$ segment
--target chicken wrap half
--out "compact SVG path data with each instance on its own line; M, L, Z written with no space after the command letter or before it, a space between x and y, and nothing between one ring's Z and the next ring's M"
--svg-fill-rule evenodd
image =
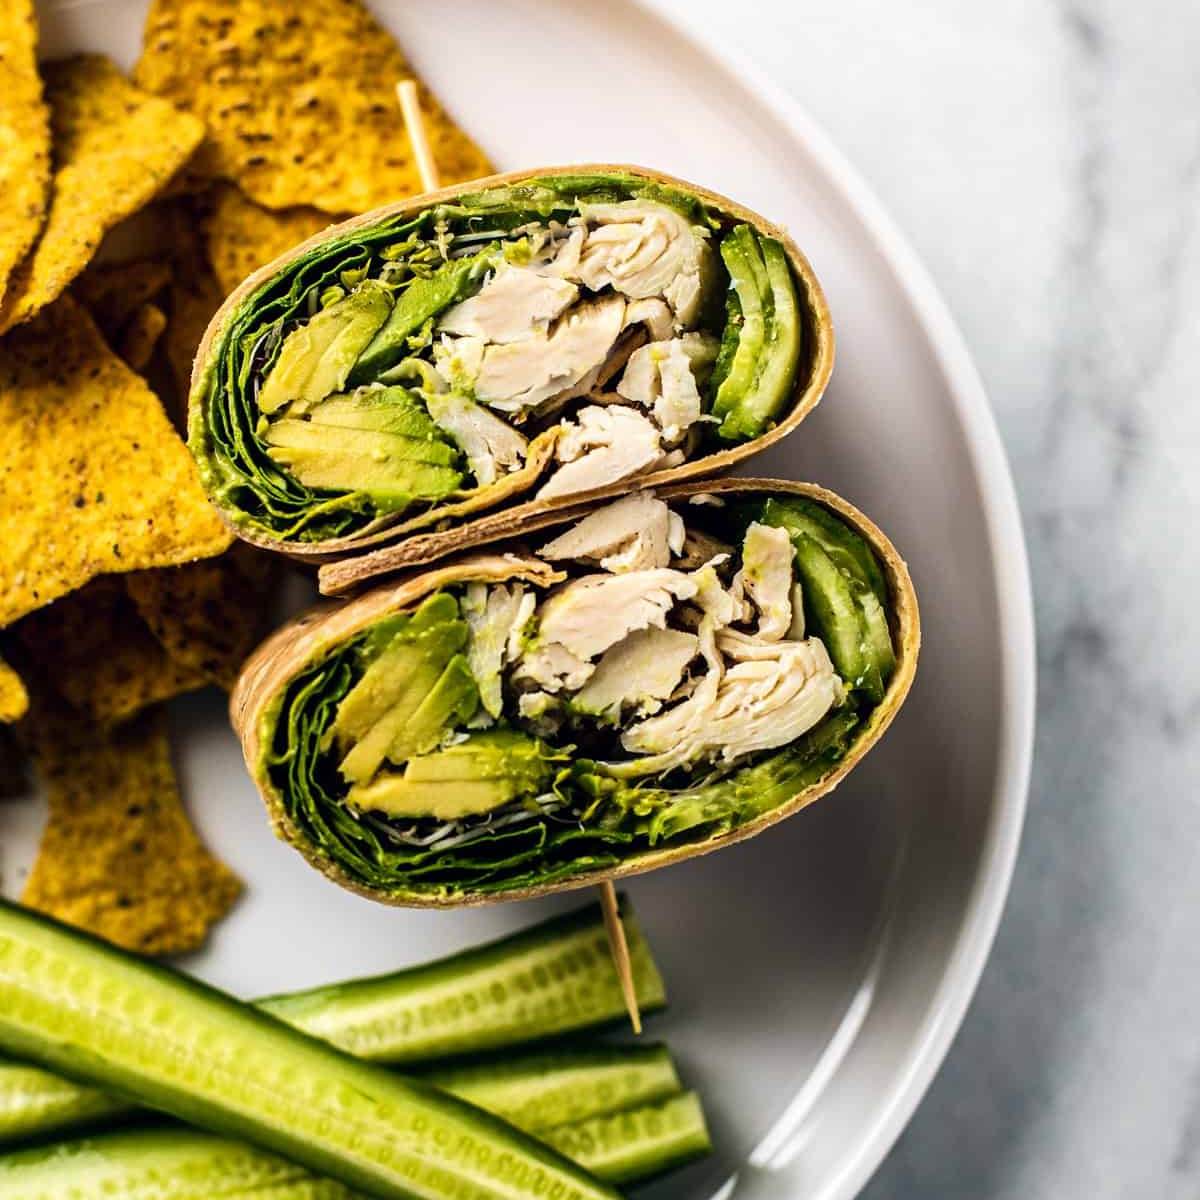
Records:
M534 895L642 872L749 837L833 789L884 732L910 688L920 647L917 602L906 567L884 535L847 502L813 484L731 479L645 491L541 521L524 546L501 543L301 617L268 640L248 662L230 703L246 759L279 835L339 884L389 904L450 906Z
M717 473L783 436L818 402L833 364L833 336L823 295L807 261L784 231L715 193L641 168L597 165L503 175L400 202L331 227L254 274L233 292L211 322L196 359L190 396L189 442L209 496L239 537L296 556L341 557L385 542L460 531L480 514L501 508L518 518L625 490L632 479L653 483Z

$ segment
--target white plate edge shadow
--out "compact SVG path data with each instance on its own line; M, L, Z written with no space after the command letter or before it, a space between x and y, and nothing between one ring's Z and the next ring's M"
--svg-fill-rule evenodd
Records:
M1026 544L1013 477L986 390L963 335L927 268L863 177L801 104L738 48L725 45L687 25L661 0L628 0L697 53L714 61L765 107L774 111L821 167L856 216L919 318L964 428L992 546L1003 661L1005 708L992 816L977 878L950 958L914 1041L905 1069L898 1074L852 1157L810 1200L850 1200L861 1191L900 1136L942 1064L963 1021L988 958L1007 899L1020 842L1031 777L1036 711L1036 648L1032 590ZM813 1074L819 1075L827 1061L834 1072L862 1018L855 1019L856 996ZM774 1136L773 1128L758 1145L762 1148ZM733 1190L733 1179L714 1200Z

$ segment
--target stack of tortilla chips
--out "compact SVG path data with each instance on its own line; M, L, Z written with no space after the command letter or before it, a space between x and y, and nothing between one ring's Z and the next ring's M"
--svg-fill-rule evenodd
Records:
M91 53L39 66L33 0L11 0L0 8L0 660L0 729L15 728L48 792L50 815L38 858L25 884L24 901L140 952L163 955L195 948L232 903L242 885L201 843L182 806L169 751L165 701L208 684L228 688L262 630L272 591L271 562L232 539L206 500L180 435L195 348L222 297L253 270L336 219L421 190L394 84L414 74L400 49L358 0L151 0L141 57L128 79L109 59ZM426 92L423 98L431 140L447 183L487 173L486 158ZM11 793L14 767L0 745L1 795Z

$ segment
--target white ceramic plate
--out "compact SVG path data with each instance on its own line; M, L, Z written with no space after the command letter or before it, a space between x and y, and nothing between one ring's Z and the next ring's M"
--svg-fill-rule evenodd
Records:
M984 393L959 335L925 273L859 180L800 111L748 68L698 44L664 18L630 2L376 0L376 7L456 114L505 169L572 161L632 161L705 183L790 226L826 286L839 336L839 362L826 401L789 442L753 463L754 473L815 479L845 494L883 525L910 561L922 602L925 644L917 685L893 731L838 793L756 841L629 884L673 991L672 1009L650 1031L669 1040L710 1111L717 1154L649 1189L657 1197L846 1198L856 1194L897 1136L938 1066L963 1015L991 941L1010 877L1023 812L1032 735L1034 657L1026 561L1011 481ZM272 839L215 693L175 705L183 785L199 825L214 847L249 881L248 894L188 968L237 994L252 996L400 966L524 925L580 898L448 914L384 909L341 892ZM131 64L139 44L144 0L47 0L42 4L45 54L98 49ZM5 809L0 820L10 887L31 859L41 812L31 804Z

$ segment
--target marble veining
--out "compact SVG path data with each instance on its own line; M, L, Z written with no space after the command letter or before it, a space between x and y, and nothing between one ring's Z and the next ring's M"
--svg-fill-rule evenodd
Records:
M1009 0L925 0L889 6L870 0L761 0L754 20L720 0L670 0L689 19L735 42L814 113L868 178L922 254L957 315L985 378L1013 464L1029 540L1039 627L1040 721L1031 806L1012 896L977 998L945 1066L908 1130L864 1194L870 1200L1115 1200L1119 1197L1194 1200L1200 1193L1200 636L1196 610L1200 587L1200 367L1196 355L1200 322L1200 8L1186 0Z

